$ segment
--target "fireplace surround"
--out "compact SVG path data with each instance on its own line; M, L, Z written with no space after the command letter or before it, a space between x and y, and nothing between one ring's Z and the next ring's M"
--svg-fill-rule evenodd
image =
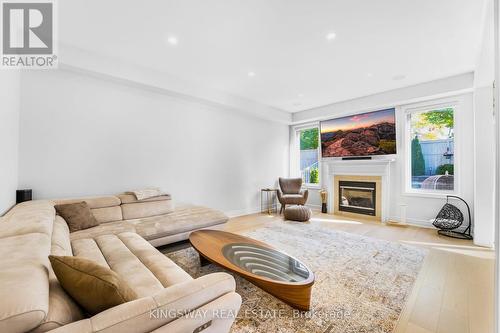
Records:
M383 159L362 160L348 161L333 159L325 159L322 164L322 174L326 183L328 194L328 213L332 214L341 215L352 218L363 218L383 222L387 222L389 218L390 195L391 189L390 178L391 164L396 160L385 158ZM376 187L375 206L375 215L368 215L339 210L340 206L339 181L366 182L374 182Z

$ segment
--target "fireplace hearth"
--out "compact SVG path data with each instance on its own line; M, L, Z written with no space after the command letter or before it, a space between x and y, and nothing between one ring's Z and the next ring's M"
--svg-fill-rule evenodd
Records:
M376 182L354 181L338 181L339 205L339 211L354 213L372 216L376 215Z

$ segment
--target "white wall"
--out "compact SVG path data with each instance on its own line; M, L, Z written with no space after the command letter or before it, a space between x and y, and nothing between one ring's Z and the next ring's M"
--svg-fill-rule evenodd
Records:
M15 192L18 186L18 145L20 86L20 76L19 72L5 70L0 72L0 216L15 204Z
M475 219L476 223L475 228L475 243L479 245L488 246L493 246L494 242L494 183L495 175L494 164L495 162L493 101L494 59L493 3L491 0L486 3L483 31L483 36L477 62L474 83L474 105L475 113L474 122L476 130L475 137L475 172L474 176L475 184Z
M260 206L260 188L274 186L278 177L288 175L288 125L278 123L253 117L247 114L165 95L159 92L128 85L123 81L115 82L66 70L23 73L20 127L19 184L33 189L35 198L45 198L108 194L149 186L158 186L172 194L176 200L201 204L220 209L232 215L256 211Z
M396 106L398 123L398 154L395 161L391 167L391 184L389 216L391 220L399 221L401 217L401 206L406 205L406 215L408 223L425 226L431 226L431 222L445 202L444 196L434 197L410 195L406 195L404 183L405 144L403 135L404 129L404 109L409 106L426 105L432 105L438 100L460 101L461 105L457 134L461 138L460 159L457 163L461 169L459 181L460 187L460 194L469 204L473 215L474 211L474 163L473 159L474 151L474 129L473 125L474 116L472 91L473 75L470 73L428 83L364 97L294 114L294 119L303 121L325 119L371 110L382 109ZM309 203L314 207L320 205L318 190L313 189ZM326 176L322 174L322 187L326 188L325 180ZM294 168L290 167L291 173L294 173Z
M100 76L120 79L134 85L144 85L154 89L159 89L168 94L174 96L215 104L219 107L229 108L245 112L257 117L288 124L291 120L291 114L289 113L264 104L217 90L212 87L188 82L158 70L154 70L124 61L115 57L108 57L70 46L60 42L59 49L59 68L96 73Z

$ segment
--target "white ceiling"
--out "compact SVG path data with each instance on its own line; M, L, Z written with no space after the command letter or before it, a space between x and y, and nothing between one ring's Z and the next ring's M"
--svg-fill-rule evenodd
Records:
M483 0L245 0L174 0L140 1L118 0L73 0L59 2L59 38L62 43L94 53L149 68L183 80L215 89L287 111L293 112L467 72L474 69L481 34ZM336 32L336 38L329 42L325 37L330 32ZM179 41L175 46L168 43L167 39L173 36ZM247 76L250 71L255 73L254 77Z

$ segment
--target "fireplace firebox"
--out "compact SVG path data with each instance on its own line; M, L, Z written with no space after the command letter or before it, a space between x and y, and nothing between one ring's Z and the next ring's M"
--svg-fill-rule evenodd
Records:
M367 215L374 216L376 215L376 182L352 181L339 181L339 210L342 211Z

